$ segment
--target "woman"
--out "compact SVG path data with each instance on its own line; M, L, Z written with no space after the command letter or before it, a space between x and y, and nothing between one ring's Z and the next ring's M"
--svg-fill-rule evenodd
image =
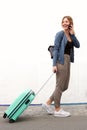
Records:
M65 90L67 90L69 82L70 74L70 63L73 62L74 62L74 47L79 48L80 46L80 44L77 38L76 38L73 26L73 19L69 16L64 16L62 20L62 26L63 30L57 33L55 37L54 45L53 58L53 72L56 73L56 87L53 93L45 104L42 105L43 109L44 107L46 111L50 114L54 114L54 116L61 117L66 117L70 116L70 113L63 110L60 106L60 102L62 94ZM55 109L54 112L52 111L51 104L54 100Z

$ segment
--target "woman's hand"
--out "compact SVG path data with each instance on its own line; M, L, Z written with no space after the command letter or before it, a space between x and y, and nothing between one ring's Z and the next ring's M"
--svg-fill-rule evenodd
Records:
M58 70L57 66L53 66L53 73L56 73Z
M74 30L73 25L70 25L69 28L69 33L71 34L75 34Z

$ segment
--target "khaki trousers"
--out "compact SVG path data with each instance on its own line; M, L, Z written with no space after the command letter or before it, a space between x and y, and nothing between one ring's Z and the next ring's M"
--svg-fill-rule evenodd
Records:
M60 102L62 94L62 91L63 93L66 89L67 90L69 82L70 76L70 56L66 54L64 56L64 65L57 63L58 71L56 74L56 86L54 91L50 98L52 102L53 101L54 101L55 107L59 107L60 106Z

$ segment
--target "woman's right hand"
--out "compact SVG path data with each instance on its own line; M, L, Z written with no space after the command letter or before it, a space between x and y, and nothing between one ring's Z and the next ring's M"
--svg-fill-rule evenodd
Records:
M56 73L58 70L57 66L53 66L53 73Z

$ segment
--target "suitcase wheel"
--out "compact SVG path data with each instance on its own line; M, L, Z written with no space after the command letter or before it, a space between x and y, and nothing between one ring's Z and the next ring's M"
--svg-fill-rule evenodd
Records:
M11 120L10 118L9 123L14 123L16 121L12 119Z
M6 118L7 116L6 112L5 114L4 112L3 118Z

